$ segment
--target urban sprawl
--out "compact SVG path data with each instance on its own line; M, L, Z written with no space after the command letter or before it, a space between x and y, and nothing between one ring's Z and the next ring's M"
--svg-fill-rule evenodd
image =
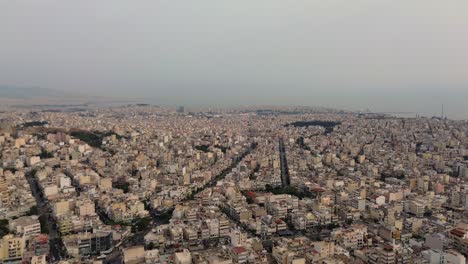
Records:
M0 263L133 263L222 264L240 263L319 264L407 264L464 264L468 255L468 122L438 117L401 118L369 113L355 113L318 108L290 107L215 109L196 110L135 104L97 108L27 108L11 107L0 112Z

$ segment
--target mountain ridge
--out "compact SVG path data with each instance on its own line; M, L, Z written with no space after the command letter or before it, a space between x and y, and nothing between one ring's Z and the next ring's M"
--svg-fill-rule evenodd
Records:
M0 98L13 99L24 99L45 98L43 97L50 98L78 97L78 95L71 93L59 91L47 88L37 87L31 86L33 87L24 87L8 85L0 85Z

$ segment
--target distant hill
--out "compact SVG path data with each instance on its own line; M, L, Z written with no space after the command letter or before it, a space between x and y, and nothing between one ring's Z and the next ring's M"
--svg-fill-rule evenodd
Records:
M17 99L23 99L46 98L63 98L69 96L77 96L70 93L45 88L37 87L21 87L4 85L0 85L0 98Z
M4 85L0 84L0 106L5 105L15 106L22 105L51 105L74 104L112 104L116 103L120 104L125 103L130 103L141 102L141 99L117 98L112 96L106 97L98 96L90 94L77 92L61 91L47 88L37 87L23 87L8 85Z

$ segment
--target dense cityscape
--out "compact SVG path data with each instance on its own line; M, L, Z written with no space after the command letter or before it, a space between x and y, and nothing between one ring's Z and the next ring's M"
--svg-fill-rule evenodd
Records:
M383 114L357 113L320 108L290 107L211 109L190 109L139 104L90 108L64 107L51 109L40 107L3 109L0 113L0 263L131 263L222 264L238 263L319 264L404 264L408 263L435 264L442 263L465 264L468 251L468 122L438 117L401 118Z

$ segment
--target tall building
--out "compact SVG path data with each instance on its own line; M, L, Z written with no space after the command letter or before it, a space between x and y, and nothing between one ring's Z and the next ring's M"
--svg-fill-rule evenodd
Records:
M34 237L34 239L32 241L32 245L35 256L48 255L50 250L48 235L41 234Z
M368 256L368 263L375 264L395 264L396 255L394 251L394 249L392 245L385 245L383 246L378 248L371 252Z
M97 255L104 251L109 250L113 245L113 241L112 232L98 232L96 233L85 233L76 235L72 235L64 237L63 240L69 254L76 257L82 256Z
M468 253L468 224L463 222L459 222L456 227L449 231L448 236L451 240L451 243L454 248L455 249L466 256Z
M0 177L0 197L2 204L7 204L9 200L9 194L8 185L4 177Z
M0 244L0 261L2 261L2 263L9 262L19 261L22 259L24 251L25 242L24 237L16 237L10 234L3 237Z

